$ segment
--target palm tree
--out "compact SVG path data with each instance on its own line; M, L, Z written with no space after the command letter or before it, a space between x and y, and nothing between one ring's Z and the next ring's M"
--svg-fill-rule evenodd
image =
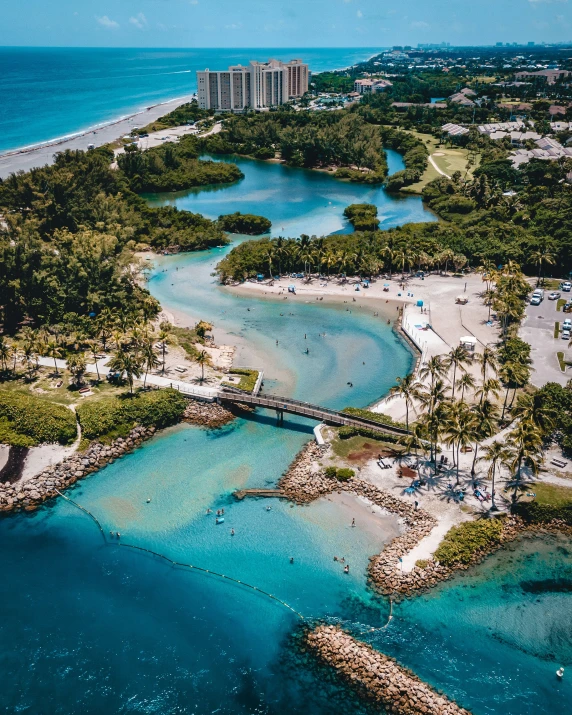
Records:
M514 489L512 496L512 503L516 501L518 491L522 486L522 470L523 464L529 467L534 474L536 474L542 461L542 433L533 421L523 421L521 420L511 432L507 435L507 442L514 446L511 452L512 458L510 462L510 467L515 471L512 480Z
M482 354L477 354L477 361L481 364L481 369L482 381L484 382L486 378L487 369L489 368L496 372L498 365L498 361L496 351L492 347L487 345L484 349Z
M474 377L468 372L463 372L459 379L455 383L457 389L461 389L461 402L465 402L464 401L465 390L470 389L474 389L476 386L476 382Z
M100 382L100 376L98 366L98 351L97 349L98 345L98 341L94 339L90 339L88 342L89 348L94 360L94 362L96 369L97 378L97 382Z
M480 400L481 404L483 401L488 399L489 394L493 394L496 398L500 395L501 387L500 382L494 378L489 378L483 382L481 386L476 390L475 394L478 398L480 395Z
M474 479L475 473L475 469L480 443L494 435L497 429L498 407L486 399L472 408L475 420L475 430L473 435L474 447L474 455L471 470L471 475Z
M167 344L172 344L176 342L176 338L171 331L172 327L170 323L165 321L160 324L160 329L158 337L159 341L161 345L162 355L162 371L164 375L165 369L165 353Z
M502 365L499 371L499 375L506 387L505 397L502 410L501 421L503 421L506 409L510 389L514 389L515 394L517 389L525 386L529 380L530 374L530 370L527 365L519 362L508 361Z
M134 351L119 349L109 363L109 368L119 372L121 376L125 373L129 386L130 394L133 394L133 386L134 378L140 378L143 361L140 356Z
M69 354L67 361L67 366L72 375L77 386L81 385L83 380L83 376L85 372L87 364L86 357L83 351Z
M143 361L143 365L145 369L144 380L144 389L146 386L146 379L149 372L158 367L160 363L155 352L153 342L153 337L151 336L145 339L140 349L140 354Z
M21 343L22 356L21 360L23 364L25 364L29 372L29 379L32 379L34 367L33 366L33 360L36 353L36 344L35 337L32 330L29 328L24 328L20 333L22 344Z
M487 474L492 483L491 488L491 504L490 511L498 511L495 501L495 479L497 466L506 464L510 457L506 447L502 441L495 441L483 448L483 456L478 460L490 463Z
M382 248L380 252L381 256L386 257L389 263L389 277L391 280L392 274L394 252L389 244Z
M452 399L454 400L456 380L456 371L459 366L462 370L462 366L470 360L469 354L465 348L460 346L454 348L445 356L444 363L447 369L450 370L451 366L453 367L452 390Z
M422 366L419 371L419 377L423 380L430 376L430 384L432 389L436 379L446 376L448 369L441 355L437 355L430 358L425 365Z
M528 423L535 426L542 434L548 433L553 429L556 416L555 409L546 405L538 393L532 394L522 393L517 398L516 403L511 410L511 417L523 423Z
M12 347L5 337L0 336L0 362L2 365L3 372L7 370L7 363L11 356L13 351Z
M555 256L547 242L543 246L538 248L530 254L530 260L538 266L537 288L540 285L542 268L543 264L552 265L555 263Z
M197 363L201 365L201 382L205 381L204 380L204 372L205 364L209 364L209 355L205 350L201 350L198 354L195 359Z
M57 363L57 359L62 357L63 352L61 347L57 343L55 340L49 340L45 348L45 355L54 359L55 373L57 377L59 374Z
M422 386L420 382L416 381L413 374L409 374L403 378L399 377L396 379L397 385L391 388L390 394L397 395L405 400L406 412L406 430L409 431L409 409L413 400L419 396L419 391Z
M449 389L440 378L437 378L430 388L426 388L418 391L417 397L420 402L427 410L426 423L430 439L430 460L434 461L438 439L440 433L442 429L442 422L444 418L444 414L443 405L447 398L447 393Z
M475 418L471 409L462 402L454 404L449 410L445 424L446 445L453 447L455 467L456 465L456 484L459 485L459 454L461 447L468 447L473 438L475 427Z

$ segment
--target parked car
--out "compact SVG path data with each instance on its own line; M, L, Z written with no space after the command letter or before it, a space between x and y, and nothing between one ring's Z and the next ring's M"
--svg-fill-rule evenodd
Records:
M562 291L566 292L570 292L572 289L572 283L570 282L564 282L562 285Z
M561 297L561 293L557 291L554 291L550 293L548 297L548 300L556 300L560 298Z
M571 338L571 330L569 329L563 329L561 335L561 339L568 340L572 339Z
M542 302L542 298L540 295L534 294L536 295L533 295L530 301L530 305L537 306Z
M568 313L572 312L572 303L566 303L563 307L563 309L562 309L564 313Z
M572 319L568 318L566 318L563 322L562 326L562 330L567 330L565 329L572 330Z

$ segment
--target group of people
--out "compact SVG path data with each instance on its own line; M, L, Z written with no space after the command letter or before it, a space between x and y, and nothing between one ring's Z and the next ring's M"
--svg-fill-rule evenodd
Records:
M341 558L340 558L336 556L333 557L335 562L345 563L345 557L341 557ZM344 568L344 572L345 574L349 574L349 564L345 564Z

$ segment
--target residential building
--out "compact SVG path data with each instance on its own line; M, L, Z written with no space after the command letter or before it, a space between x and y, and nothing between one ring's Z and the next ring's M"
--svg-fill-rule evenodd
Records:
M287 63L271 59L265 63L251 61L248 66L237 65L229 67L227 71L214 71L206 70L197 72L198 101L200 108L221 111L243 111L247 109L264 109L281 105L294 98L299 97L308 91L309 75L308 65L298 58Z
M532 79L537 78L545 79L548 85L553 85L558 79L569 76L571 72L565 70L551 69L535 71L523 71L515 73L515 79L518 80L528 78Z
M363 94L375 93L383 91L388 87L394 86L391 81L383 79L359 79L354 82L354 91Z

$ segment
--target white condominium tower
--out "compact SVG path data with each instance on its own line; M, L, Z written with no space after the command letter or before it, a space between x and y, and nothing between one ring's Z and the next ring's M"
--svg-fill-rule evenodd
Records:
M197 71L198 101L200 108L224 111L242 111L246 109L263 109L283 104L292 98L301 96L308 91L309 74L308 65L298 58L287 63L271 59L266 63L251 61L248 66L237 65L229 67L228 71Z

